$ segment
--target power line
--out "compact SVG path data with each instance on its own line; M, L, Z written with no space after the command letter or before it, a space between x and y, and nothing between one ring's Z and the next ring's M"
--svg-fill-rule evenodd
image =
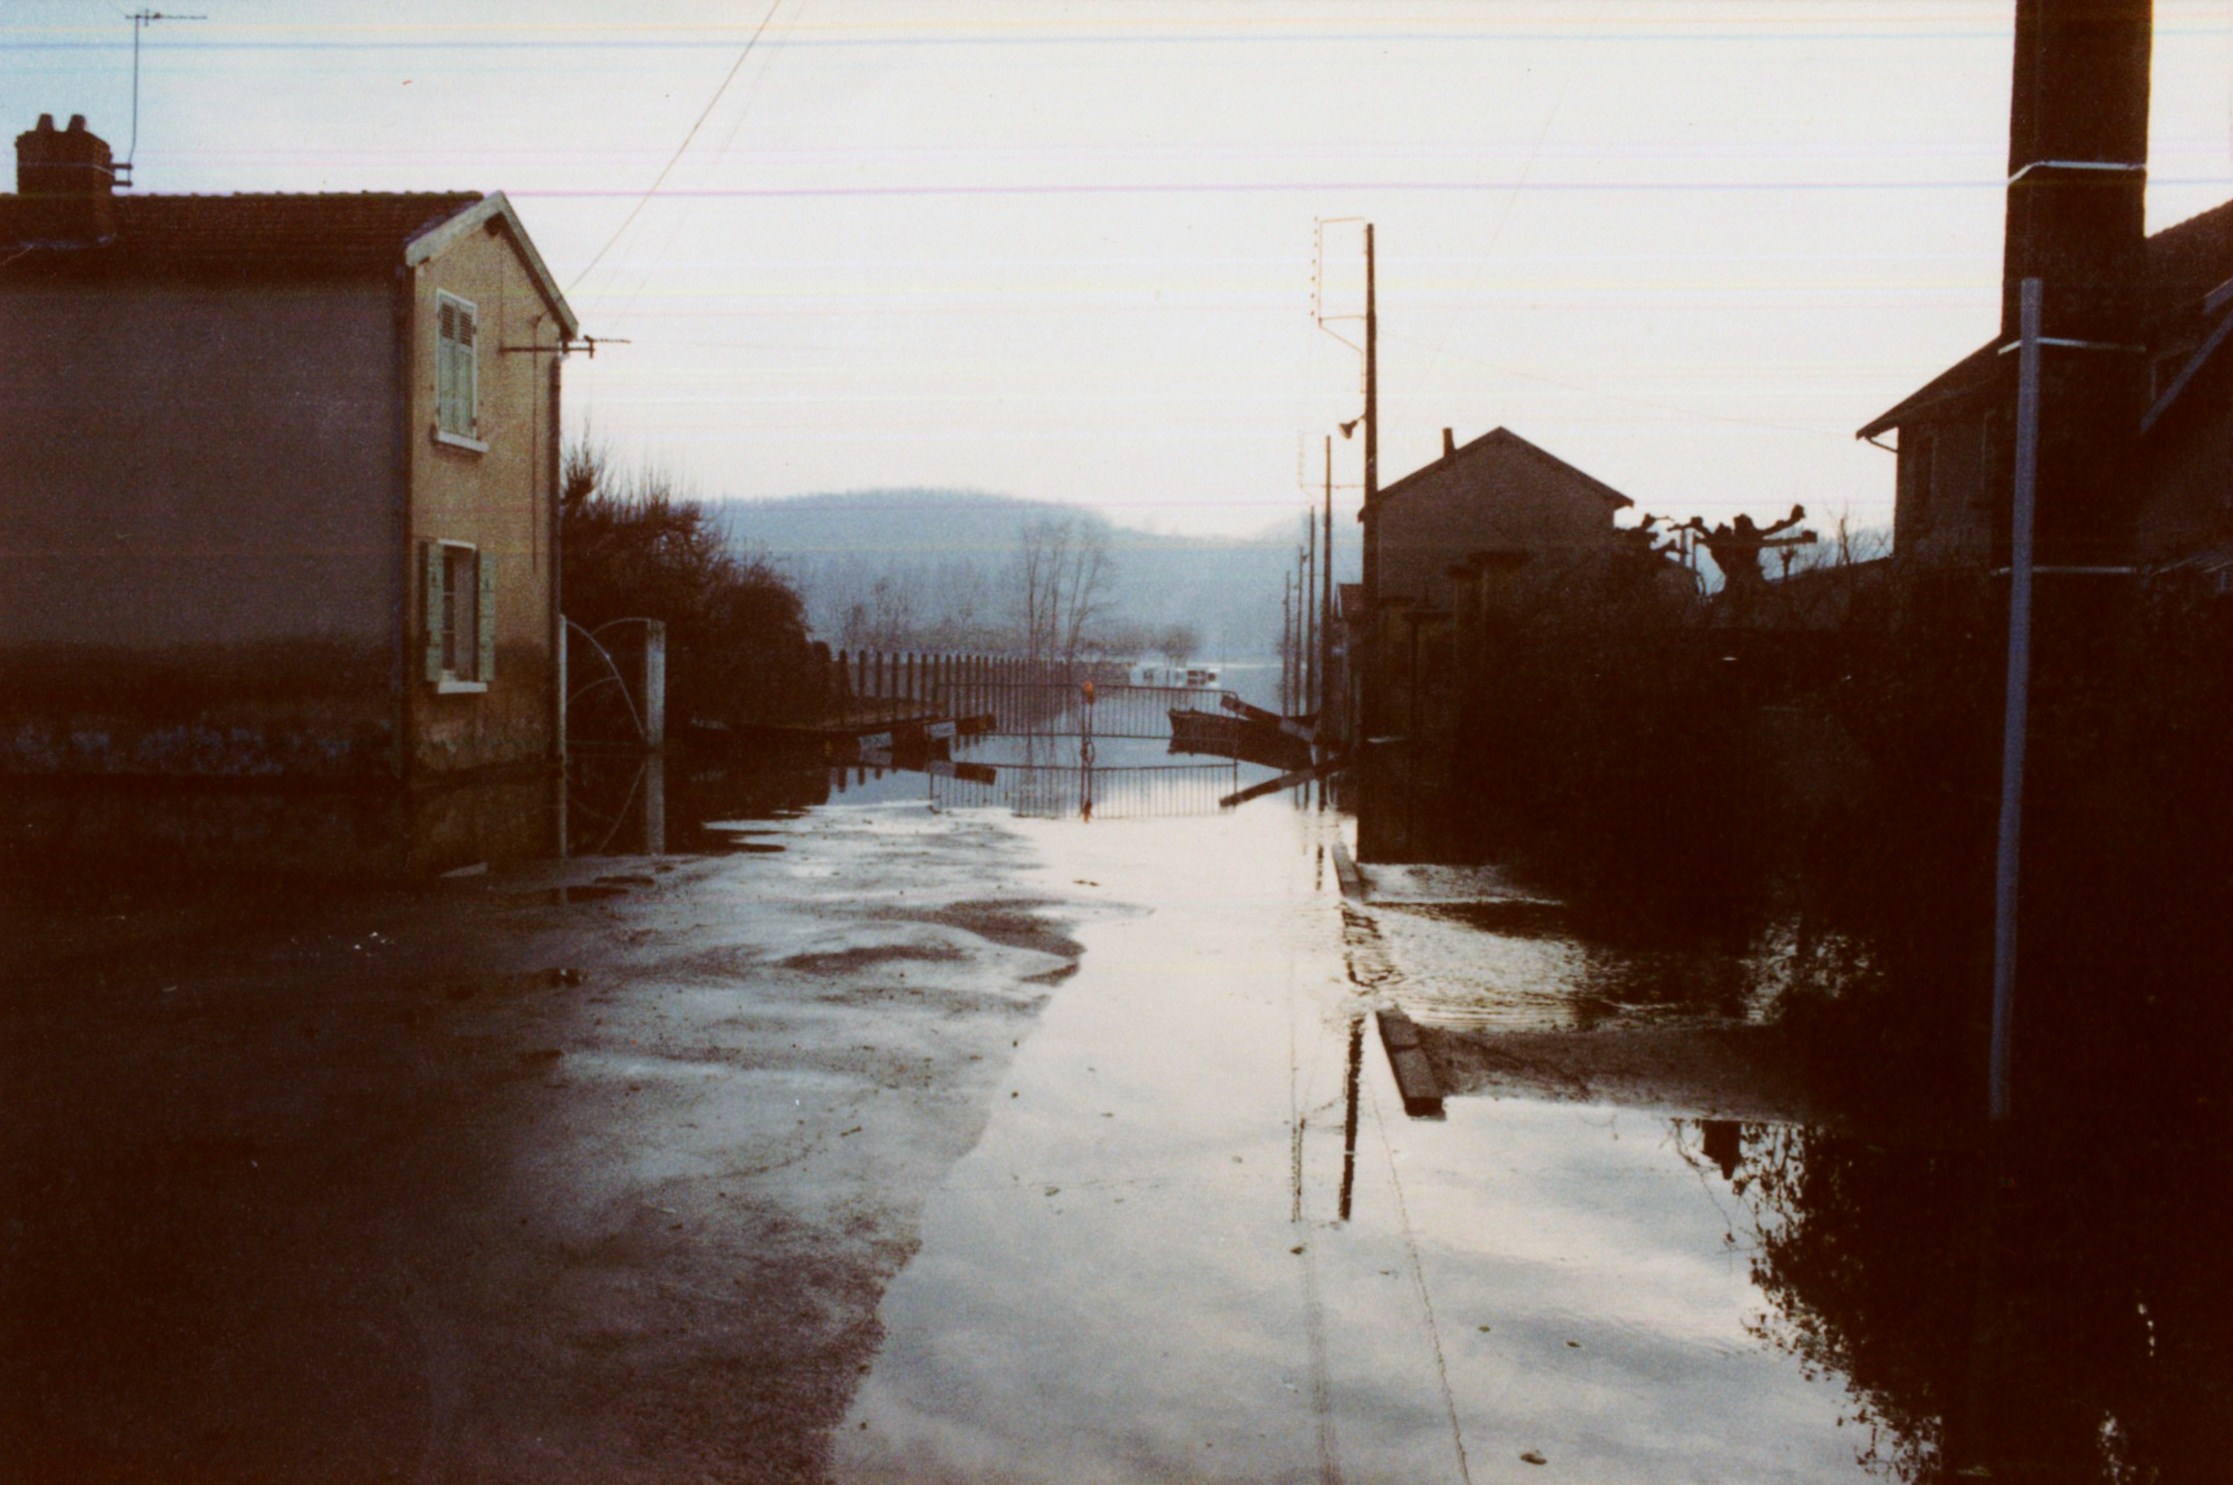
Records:
M768 9L707 104L656 177L612 234L566 289L569 294L594 270L660 189L741 70L783 0L772 0Z

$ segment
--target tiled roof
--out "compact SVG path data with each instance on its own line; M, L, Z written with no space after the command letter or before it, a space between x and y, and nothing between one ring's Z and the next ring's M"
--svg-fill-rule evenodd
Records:
M1384 486L1379 493L1381 499L1399 497L1425 485L1425 476L1444 466L1492 449L1510 449L1550 467L1575 486L1618 508L1625 508L1634 504L1630 498L1506 428L1498 427L1434 461Z
M2154 234L2148 241L2149 275L2148 317L2151 323L2200 310L2204 295L2233 277L2233 200Z
M35 248L6 259L7 277L44 272L107 277L325 277L400 267L408 241L484 200L480 192L113 196L116 234L98 245L79 248ZM0 251L17 250L26 237L27 204L21 196L0 195Z
M2148 330L2202 311L2204 296L2233 277L2233 202L2228 202L2152 235L2148 240L2148 281L2145 313ZM1928 406L1960 397L1990 382L1998 363L1999 335L1859 430L1858 437L1870 438L1900 425Z

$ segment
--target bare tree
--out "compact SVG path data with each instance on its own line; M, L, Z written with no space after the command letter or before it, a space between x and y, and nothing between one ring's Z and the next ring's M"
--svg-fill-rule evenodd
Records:
M1075 516L1044 517L1027 524L1020 533L1017 560L1019 619L1026 654L1035 661L1073 664L1106 610L1112 567L1105 531Z

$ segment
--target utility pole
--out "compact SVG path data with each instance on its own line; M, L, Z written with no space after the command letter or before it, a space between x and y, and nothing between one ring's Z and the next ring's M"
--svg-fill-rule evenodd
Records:
M1297 598L1299 639L1301 648L1298 664L1301 675L1298 712L1314 711L1313 700L1317 681L1315 659L1316 628L1309 597L1315 590L1317 553L1316 524L1306 509L1305 527L1307 539L1302 555L1301 580Z
M1319 675L1321 720L1330 699L1324 693L1332 678L1331 655L1333 612L1333 550L1331 436L1326 434L1324 444L1323 557L1321 563L1321 590L1318 671Z
M1295 585L1295 573L1283 571L1280 575L1280 716L1294 709L1287 705L1294 695L1288 688L1288 673L1295 668L1295 640L1291 610Z
M1996 906L1988 1113L1994 1125L2006 1123L2012 1114L2010 1070L2017 955L2021 825L2029 707L2035 503L2040 438L2042 279L2028 276L2019 287L2019 373L2011 525L2010 604L2001 793L1996 860Z
M1378 494L1377 333L1375 250L1373 223L1364 224L1366 291L1364 366L1364 484L1362 516L1365 540L1364 596L1368 614L1372 612L1378 596L1376 561L1377 549L1375 533Z
M1378 727L1380 682L1377 674L1382 646L1378 618L1379 587L1377 530L1379 486L1376 244L1374 223L1363 221L1365 284L1362 345L1333 328L1335 322L1359 317L1327 313L1327 278L1324 265L1324 229L1335 222L1360 221L1354 217L1318 221L1318 258L1313 280L1314 312L1319 327L1362 353L1364 408L1359 418L1339 425L1345 440L1361 422L1364 428L1363 498L1358 518L1362 526L1360 613L1352 622L1351 641L1346 650L1344 689L1355 698L1357 715L1350 718L1359 745ZM1331 439L1327 439L1326 560L1324 567L1321 644L1328 642L1332 625L1333 589L1331 578ZM1321 664L1323 676L1331 667Z
M1379 726L1380 664L1382 653L1377 562L1378 428L1376 272L1373 223L1364 226L1366 272L1363 501L1360 516L1363 529L1363 600L1367 653L1363 656L1361 742Z

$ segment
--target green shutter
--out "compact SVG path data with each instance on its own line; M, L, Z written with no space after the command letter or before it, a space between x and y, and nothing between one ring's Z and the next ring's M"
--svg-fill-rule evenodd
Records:
M439 682L443 675L443 634L445 607L444 582L444 552L439 542L423 543L424 627L424 671L427 682Z
M495 582L495 564L492 553L484 551L478 554L476 565L478 577L478 606L476 628L478 645L476 679L484 683L492 680L496 653Z
M458 353L462 375L460 381L460 431L471 437L478 437L477 408L477 310L465 309L459 313L460 331Z
M456 403L456 367L455 362L456 310L447 298L438 300L437 377L438 426L445 431L457 432Z

